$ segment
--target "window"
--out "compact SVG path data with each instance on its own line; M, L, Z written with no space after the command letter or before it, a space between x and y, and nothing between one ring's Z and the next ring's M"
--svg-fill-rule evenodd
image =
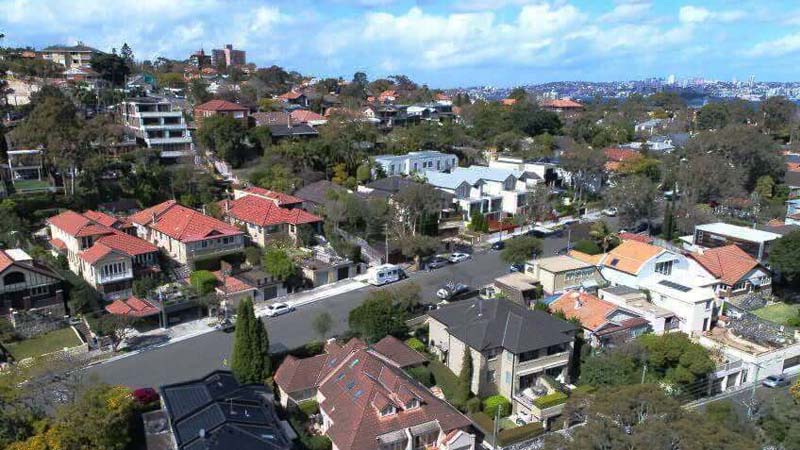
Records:
M705 310L708 311L711 309L711 300L709 300L705 302Z
M507 371L506 371L504 375L506 385L511 383L511 373Z
M749 284L747 280L743 280L743 281L738 282L733 286L733 290L734 292L746 290Z
M405 407L408 410L413 409L419 407L420 403L418 399L416 398L412 398L412 399L408 401Z
M380 415L383 417L395 414L396 410L394 406L392 405L388 405L380 411Z
M660 262L656 263L655 268L655 272L666 275L670 275L672 271L674 261L670 261Z
M486 374L486 377L488 382L492 383L496 382L496 374L495 370L488 370Z
M11 272L3 277L3 281L5 285L9 285L21 283L25 283L25 277L24 273L20 272Z

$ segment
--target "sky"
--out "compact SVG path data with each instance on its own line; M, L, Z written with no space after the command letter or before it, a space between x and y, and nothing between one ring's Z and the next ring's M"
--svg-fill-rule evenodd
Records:
M0 0L0 33L7 35L2 45L43 47L54 44L73 44L79 41L104 51L130 44L137 59L173 58L186 59L194 50L220 48L226 43L247 51L248 61L263 66L274 64L309 75L351 78L355 71L365 71L371 79L403 73L420 83L440 88L486 85L509 87L518 85L567 80L614 81L669 76L730 80L755 76L757 80L783 81L798 80L796 59L800 54L800 2L795 0L551 0L73 0Z

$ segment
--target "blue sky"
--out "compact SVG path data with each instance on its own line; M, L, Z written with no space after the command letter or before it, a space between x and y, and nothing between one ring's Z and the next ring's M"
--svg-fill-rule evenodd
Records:
M638 79L654 76L703 77L729 80L733 78L784 81L799 78L795 69L800 50L800 2L789 0L695 0L691 1L599 0L245 0L0 0L0 32L6 33L6 45L29 45L39 48L50 44L82 42L107 51L128 41L139 60L163 56L182 60L201 46L207 50L228 43L248 51L248 60L261 65L277 64L310 75L351 77L354 70L366 71L371 79L401 72L433 87L451 87L483 84L501 86L563 80L604 81Z

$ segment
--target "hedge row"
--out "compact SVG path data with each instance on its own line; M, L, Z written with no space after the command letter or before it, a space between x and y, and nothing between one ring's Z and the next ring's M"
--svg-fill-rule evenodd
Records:
M428 366L428 367L433 375L435 384L441 388L446 398L451 402L458 396L459 386L459 379L453 372L442 363L438 361L431 361Z
M498 433L498 444L502 447L539 436L545 432L544 428L540 422L534 422L521 426L504 430Z
M564 393L559 391L554 392L538 398L533 401L534 405L540 409L544 409L561 404L566 402L568 398L568 395Z

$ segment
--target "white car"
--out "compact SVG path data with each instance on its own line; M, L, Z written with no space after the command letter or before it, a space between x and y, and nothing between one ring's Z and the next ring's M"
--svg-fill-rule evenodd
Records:
M451 263L458 263L464 261L465 261L471 258L471 255L465 253L455 252L451 254L450 255L448 259Z
M288 313L294 310L294 307L286 303L275 303L268 305L266 313L266 317L273 317Z
M611 207L604 209L601 213L606 216L612 217L617 215L618 211L616 207Z

